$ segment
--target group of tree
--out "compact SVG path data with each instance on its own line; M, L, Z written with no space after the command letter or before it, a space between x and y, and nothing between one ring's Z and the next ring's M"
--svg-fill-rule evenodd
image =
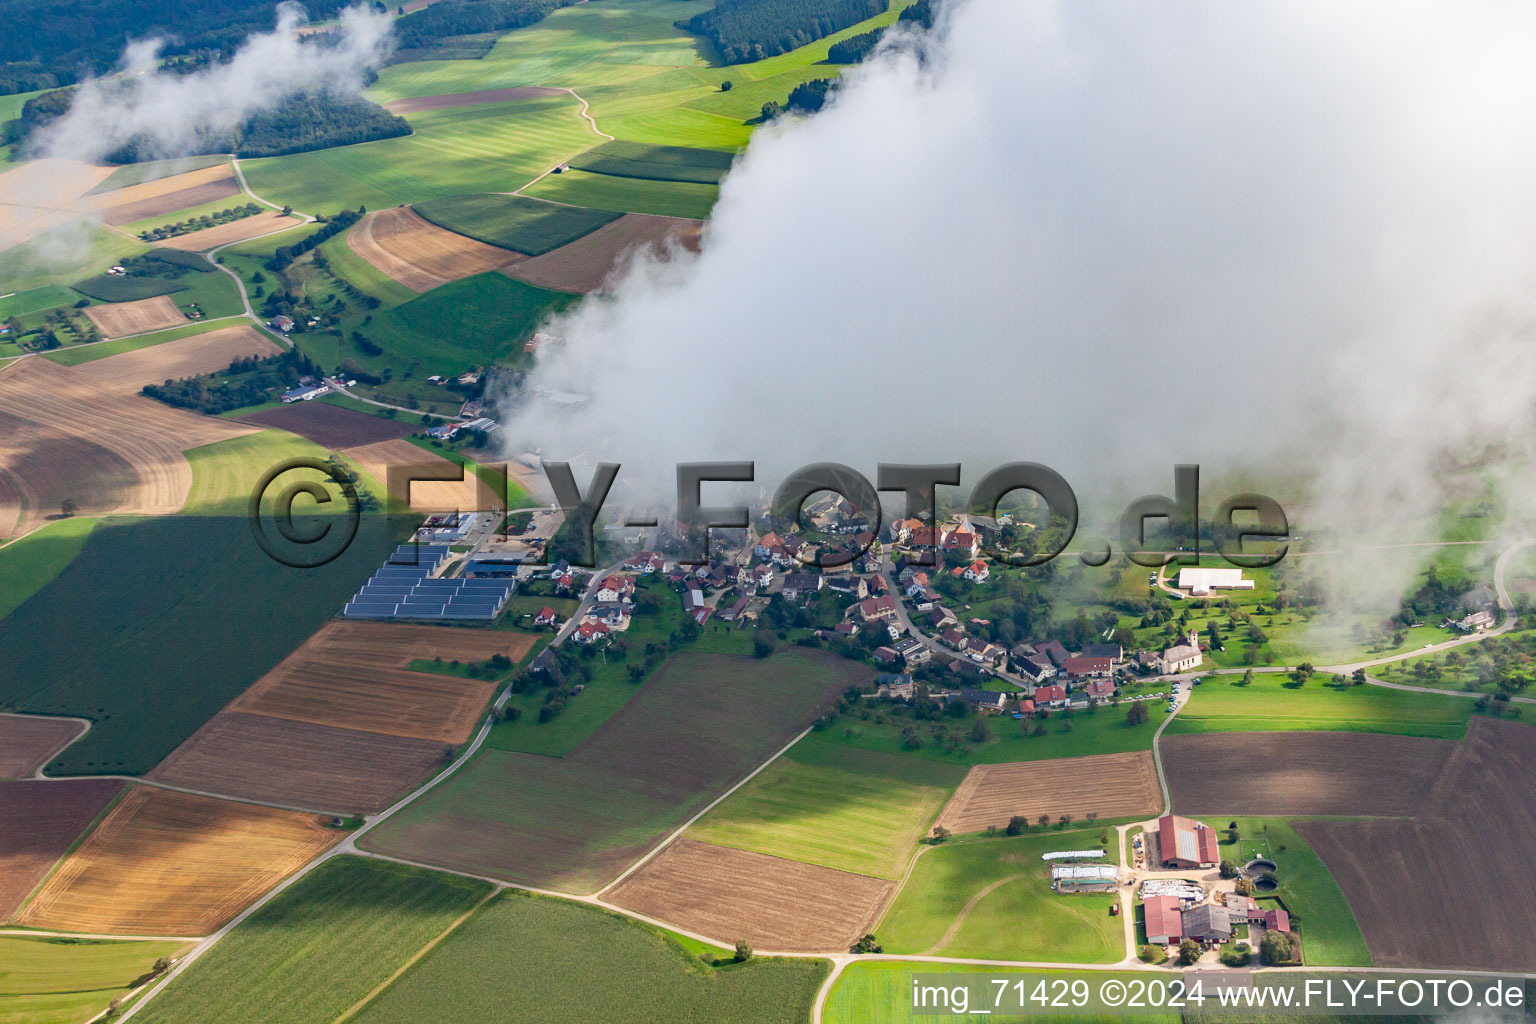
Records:
M231 53L248 34L272 30L276 22L276 6L268 0L198 0L194 3L165 3L158 0L6 0L4 33L0 33L0 95L71 85L82 75L102 74L116 68L128 40L155 38L164 40L161 53L173 64L191 54ZM351 0L304 0L309 17L319 20L334 17Z
M177 149L168 151L162 142L144 134L135 135L104 157L110 163L130 163L153 159L216 153L233 153L242 157L275 156L406 135L412 131L408 121L361 97L322 90L297 93L268 108L257 111L235 127L194 126ZM31 135L65 114L74 100L74 86L43 93L26 101L19 117L8 131L7 142L23 145Z
M252 202L181 221L140 231L141 240L151 243L219 225L258 214L263 210L258 204Z
M294 386L300 377L321 375L321 368L296 348L267 358L248 357L234 359L225 371L203 377L191 377L146 385L141 390L144 395L175 406L215 415L230 410L260 403L272 398L272 391Z
M705 37L713 44L725 65L736 64L760 60L796 49L881 13L887 9L889 0L723 0L711 9L677 22L677 27Z
M397 56L428 48L448 37L489 33L502 33L534 24L570 0L442 0L395 22Z
M366 213L366 208L361 205L357 211L343 210L339 213L325 220L321 227L297 243L276 248L272 259L268 262L267 268L279 273L296 259L352 226Z

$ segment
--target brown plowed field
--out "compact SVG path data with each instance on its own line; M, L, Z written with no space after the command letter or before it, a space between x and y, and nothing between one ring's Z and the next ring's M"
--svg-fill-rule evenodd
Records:
M384 809L443 765L444 743L384 735L226 710L214 717L150 772L148 778L177 786L239 798L342 813L371 813Z
M201 252L220 246L274 232L282 228L297 226L301 223L300 219L285 215L275 209L264 212L213 227L163 240L157 244L164 247L193 252Z
M316 401L294 403L240 417L241 421L287 430L332 450L339 450L404 437L415 429L412 425Z
M220 199L242 195L242 191L229 167L220 164L217 169L223 172L223 177L201 184L195 184L134 201L121 202L105 210L101 219L108 225L121 225L165 214L174 213ZM181 180L186 175L179 175L165 181ZM241 201L230 205L244 205Z
M1279 732L1259 733L1188 734L1162 738L1160 747L1174 811L1186 815L1238 812L1251 815L1409 815L1417 811L1459 744L1453 741L1375 734L1335 732Z
M27 358L0 373L0 414L32 425L25 437L0 443L0 488L0 530L17 520L16 498L6 498L7 491L29 498L29 517L54 513L63 497L74 497L86 511L114 511L144 514L171 514L181 509L191 486L191 469L181 452L191 448L251 433L256 428L167 406L137 393L143 384L207 372L227 365L235 356L272 354L277 345L248 327L237 327L185 338L67 368L41 358ZM71 452L82 458L72 465Z
M353 251L388 276L416 292L424 292L453 280L489 271L526 258L523 254L489 245L438 227L421 217L407 206L369 213L347 233L347 242Z
M71 845L124 786L117 780L86 779L76 780L0 782L0 862L0 923L10 919L21 903Z
M87 202L91 209L104 212L127 205L156 199L176 192L217 182L232 177L232 169L226 162L207 167L167 176L90 196ZM112 168L106 168L107 174L111 174ZM105 178L97 178L97 185Z
M0 715L0 779L27 778L47 762L60 750L83 733L85 727L83 723L69 719L27 715Z
M1378 967L1418 967L1528 971L1536 960L1536 917L1530 913L1530 865L1536 845L1536 734L1529 726L1473 718L1467 739L1452 757L1417 818L1358 821L1304 821L1295 824L1342 888Z
M169 296L156 296L150 298L126 302L105 304L87 307L84 312L106 338L116 338L184 324L189 322Z
M29 926L70 931L134 934L205 935L220 926L288 875L344 836L341 831L327 828L317 816L168 791L140 785L128 793L42 887L17 920Z
M755 949L787 952L844 951L860 937L870 932L896 886L895 882L680 838L605 895L607 901L729 944L744 937Z
M408 487L409 494L403 493L404 488L390 487L397 497L408 502L412 510L419 512L471 511L503 507L507 496L500 495L471 471L465 471L463 481L416 481ZM377 480L389 487L389 467L452 466L449 462L401 438L343 450L342 454L352 459Z
M227 708L280 718L445 743L461 743L468 738L496 687L493 683L445 675L408 671L403 667L415 658L478 661L499 652L518 662L532 644L532 636L491 630L382 623L332 621L233 701Z
M599 290L613 270L635 251L645 249L660 253L673 241L697 252L704 222L630 213L573 242L547 253L503 268L503 273L531 284L560 291L584 293Z
M562 95L566 90L547 87L515 87L499 89L473 91L460 93L394 100L384 104L385 109L396 114L405 114L496 102L510 102L525 99ZM412 9L407 5L407 14Z
M938 819L940 824L956 833L981 831L990 826L1006 826L1013 815L1022 815L1032 820L1045 813L1054 818L1067 813L1080 822L1089 812L1108 819L1156 814L1161 807L1161 793L1151 752L1140 751L1031 762L973 765Z
M43 518L58 513L65 498L76 500L81 514L96 514L132 506L136 499L140 476L126 459L103 446L65 433L59 424L39 423L0 412L0 539L16 535L40 524Z

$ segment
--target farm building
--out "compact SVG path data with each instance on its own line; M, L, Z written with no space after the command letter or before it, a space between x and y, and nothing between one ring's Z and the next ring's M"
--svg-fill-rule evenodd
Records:
M1176 589L1189 590L1193 596L1208 595L1218 589L1241 590L1250 590L1254 588L1254 581L1244 578L1240 568L1185 568L1180 570Z
M1181 941L1184 935L1182 920L1182 902L1174 895L1151 895L1143 900L1145 931L1148 942L1157 945L1166 945Z
M308 401L327 393L330 389L325 385L307 385L292 389L283 393L281 402L288 404L300 401Z
M1184 936L1206 943L1218 943L1228 941L1232 936L1232 926L1230 916L1225 909L1213 903L1199 905L1183 912L1182 917L1182 927Z
M1215 867L1219 860L1216 832L1203 823L1175 815L1165 815L1158 821L1159 851L1162 865L1166 868L1186 869Z
M1112 865L1084 864L1060 864L1051 866L1052 888L1059 892L1101 892L1113 890L1118 884L1118 869Z
M1067 660L1063 667L1063 672L1070 678L1076 680L1094 678L1107 678L1113 674L1114 664L1111 658L1105 657L1075 657Z

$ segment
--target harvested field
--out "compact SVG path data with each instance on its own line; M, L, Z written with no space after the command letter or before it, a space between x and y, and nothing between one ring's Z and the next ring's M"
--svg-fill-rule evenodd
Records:
M1033 820L1043 813L1055 818L1065 813L1080 821L1090 812L1107 819L1155 814L1161 807L1161 793L1151 752L1140 751L1031 762L977 765L972 767L939 818L939 824L957 833L981 831L990 826L1006 826L1013 815L1022 815Z
M404 437L416 429L413 425L317 401L294 403L240 417L245 422L287 430L333 451Z
M400 99L383 104L384 108L392 113L401 115L487 103L504 102L558 95L565 93L564 89L545 87L515 87L509 88L474 91L443 95ZM408 4L407 13L412 8Z
M723 790L757 766L815 718L816 713L850 683L871 678L867 668L820 653L791 648L766 659L696 653L674 653L629 702L571 753L559 758L483 749L469 764L360 840L369 849L408 859L570 891L590 892L598 889Z
M1536 848L1536 738L1529 726L1479 718L1471 722L1467 739L1459 745L1416 818L1357 821L1301 821L1295 827L1321 858L1345 894L1377 966L1528 971L1536 959L1536 920L1529 912L1530 852Z
M167 195L189 189L219 182L233 177L231 168L227 161L221 161L215 164L177 174L152 179L105 192L93 193L89 202L90 208L97 211L108 211L128 205L158 199Z
M9 920L21 904L70 846L122 789L123 783L116 780L91 779L81 780L0 782L0 820L6 824L0 831L0 922Z
M227 710L214 717L149 773L148 778L172 785L233 797L339 813L372 813L384 809L443 765L444 743L384 735Z
M28 715L0 714L0 779L15 779L29 777L69 743L83 733L86 727L84 723L70 719Z
M188 323L172 298L163 295L140 300L91 306L84 310L85 314L108 339L144 333Z
M276 210L270 210L210 228L181 235L160 241L158 246L192 252L201 252L217 247L271 233L286 227L298 226L301 222L296 218L287 216Z
M227 167L220 166L225 176L202 184L194 184L157 195L120 203L105 209L101 219L108 225L121 225L165 214L170 214L217 200L243 194L236 179Z
M484 243L436 226L407 206L369 213L347 233L347 241L352 250L383 273L414 291L423 292L451 281L496 269L525 258L523 254Z
M384 623L332 621L228 706L228 710L444 743L462 743L468 738L496 687L494 683L437 674L407 671L404 666L414 659L439 657L475 662L500 652L518 662L534 641L530 635L491 630Z
M1231 813L1234 809L1246 815L1363 815L1404 816L1416 813L1460 744L1454 741L1366 733L1294 732L1286 733L1237 733L1164 736L1160 744L1173 807L1179 814Z
M167 406L137 394L143 384L203 373L225 366L236 356L272 354L278 346L249 327L236 327L185 338L66 368L45 359L25 359L0 372L0 427L11 426L0 443L0 534L23 531L34 517L55 513L63 497L73 498L87 512L175 513L183 506L193 478L183 450L253 432L251 427ZM26 521L20 514L22 500L28 505Z
M26 162L0 174L0 252L23 242L79 215L86 207L79 202L81 196L107 178L113 171L112 167L92 165L66 158L48 158Z
M34 422L0 411L0 538L15 536L41 524L43 517L58 514L64 499L74 499L83 515L115 510L133 503L140 478L128 460L103 446L63 432L63 424Z
M360 465L363 470L385 485L415 512L471 511L503 507L506 495L501 495L470 470L464 470L462 480L442 481L418 480L405 489L390 485L390 467L397 467L397 473L412 467L427 467L438 472L453 468L453 464L403 439L396 439L343 450L342 453Z
M637 214L626 214L594 232L549 253L503 268L504 273L537 286L568 292L589 292L599 290L611 273L637 251L665 253L669 244L677 244L697 252L703 227L702 221Z
M788 952L843 951L871 930L896 887L894 882L681 838L604 896L609 902L713 938L728 945L744 937L755 949Z
M216 929L288 875L341 838L344 833L328 828L315 816L139 786L130 791L42 887L17 921L36 928L121 934L204 935Z

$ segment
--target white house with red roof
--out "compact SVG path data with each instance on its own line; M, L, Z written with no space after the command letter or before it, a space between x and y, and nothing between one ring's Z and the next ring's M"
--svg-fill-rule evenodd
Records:
M611 633L609 627L600 622L590 621L581 624L572 635L572 641L582 645L591 645L609 637Z
M536 627L543 626L552 626L556 620L556 614L552 608L545 606L541 610L534 618L534 624Z

